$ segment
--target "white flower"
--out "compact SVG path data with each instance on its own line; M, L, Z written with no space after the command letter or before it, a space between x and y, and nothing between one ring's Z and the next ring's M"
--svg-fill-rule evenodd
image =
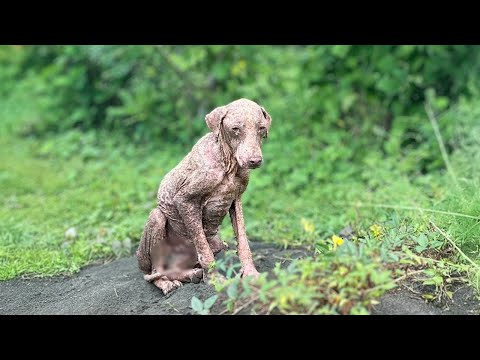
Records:
M75 228L73 227L69 228L65 233L65 237L68 239L73 239L77 237L77 232Z

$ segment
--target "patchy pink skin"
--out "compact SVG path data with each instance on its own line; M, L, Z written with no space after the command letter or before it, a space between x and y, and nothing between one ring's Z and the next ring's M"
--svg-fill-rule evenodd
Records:
M183 160L165 176L160 185L157 198L157 207L151 212L143 233L137 253L139 267L145 274L145 280L153 283L166 294L181 286L182 282L195 282L219 275L217 271L210 268L216 254L227 247L218 234L220 224L229 211L237 242L237 251L242 267L242 276L258 276L252 257L246 234L241 200L241 196L248 185L250 169L258 168L262 162L261 144L271 124L271 118L264 108L252 101L245 99L241 99L215 109L206 116L205 120L211 132L202 137Z

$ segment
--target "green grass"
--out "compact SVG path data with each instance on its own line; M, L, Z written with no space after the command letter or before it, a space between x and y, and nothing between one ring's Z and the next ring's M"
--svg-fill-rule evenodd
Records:
M156 190L162 177L182 156L172 151L160 151L148 154L145 149L134 149L126 143L118 145L121 141L106 134L71 131L59 136L42 139L18 135L32 118L34 111L24 99L16 97L15 101L8 101L0 107L1 128L0 149L0 280L10 279L20 275L51 275L78 271L80 267L100 259L129 254L135 246L140 236L150 210L155 206ZM64 232L73 227L76 232L75 238L67 238Z

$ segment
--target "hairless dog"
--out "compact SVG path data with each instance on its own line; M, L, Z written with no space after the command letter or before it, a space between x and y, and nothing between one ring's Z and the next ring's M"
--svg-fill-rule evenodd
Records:
M258 168L263 160L261 151L262 139L266 138L271 124L271 118L265 109L249 99L239 99L227 105L216 108L206 116L205 120L211 132L202 137L183 160L165 176L160 185L157 198L157 207L151 212L136 253L140 269L145 273L144 277L146 281L152 282L166 294L187 282L207 281L219 275L214 265L214 255L226 248L226 244L219 238L218 230L225 216L229 211L237 242L237 251L241 264L242 277L251 276L258 277L246 235L242 208L241 197L248 184L250 169Z

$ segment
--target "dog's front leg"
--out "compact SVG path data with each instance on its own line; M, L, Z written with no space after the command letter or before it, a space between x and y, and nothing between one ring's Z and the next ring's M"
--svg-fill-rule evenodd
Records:
M196 199L192 199L178 194L174 199L177 210L182 219L182 220L185 225L188 235L193 242L196 249L199 263L204 270L204 279L209 271L211 272L214 261L214 255L209 245L203 229L202 218L202 210L200 204L200 200Z
M254 276L256 279L259 275L259 274L254 265L251 251L248 242L245 229L243 214L242 205L240 197L238 197L233 203L230 209L230 213L232 224L237 240L237 252L241 263L242 269L242 277L250 276Z

